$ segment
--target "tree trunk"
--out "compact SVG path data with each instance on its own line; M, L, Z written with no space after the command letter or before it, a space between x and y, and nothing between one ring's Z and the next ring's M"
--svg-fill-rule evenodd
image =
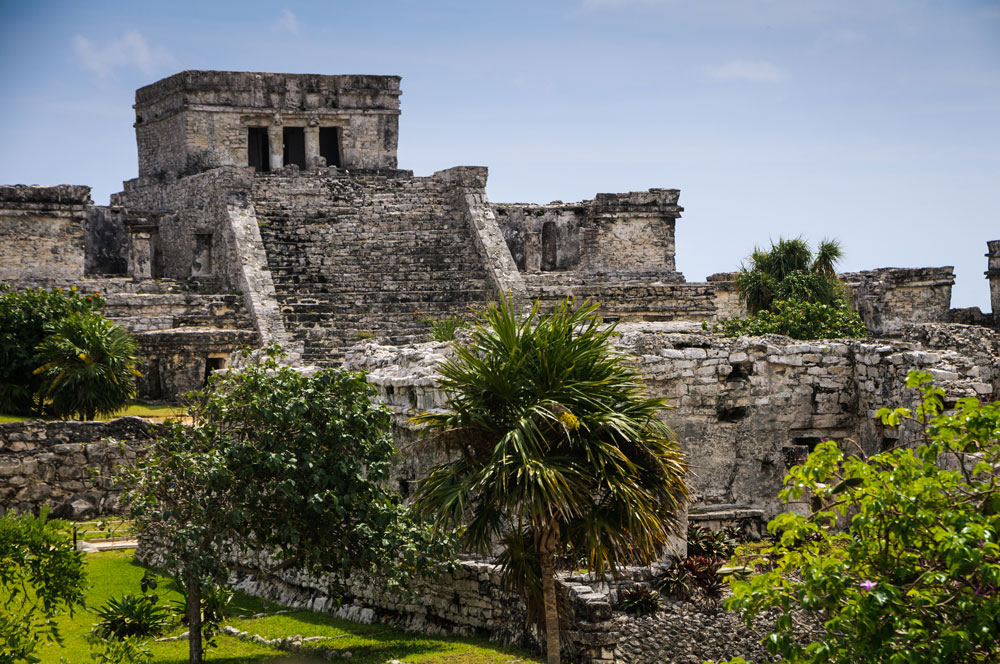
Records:
M546 634L547 664L560 664L560 633L558 607L555 578L555 549L558 538L558 523L553 520L543 534L540 543L540 561Z
M201 603L201 585L195 580L190 578L186 584L187 606L187 619L189 631L189 664L201 664L203 651L202 642Z

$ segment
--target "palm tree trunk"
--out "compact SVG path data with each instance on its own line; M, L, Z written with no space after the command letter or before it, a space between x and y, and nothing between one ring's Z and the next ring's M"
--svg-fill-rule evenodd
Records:
M558 523L552 519L542 535L540 546L540 561L546 635L547 664L560 664L560 633L557 597L555 579L555 547L558 536Z
M201 609L201 585L195 580L190 578L186 585L187 605L187 619L189 631L189 664L201 664L203 651L202 640Z

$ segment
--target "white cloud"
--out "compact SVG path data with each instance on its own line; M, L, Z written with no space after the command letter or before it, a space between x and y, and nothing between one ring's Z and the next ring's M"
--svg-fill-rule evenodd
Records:
M95 43L80 35L75 36L72 40L73 51L81 67L102 77L112 76L116 70L134 68L149 76L156 74L159 69L174 62L173 56L165 49L158 47L154 48L149 46L142 34L136 31L127 31L122 35L101 45Z
M787 77L787 73L771 63L761 60L734 60L720 66L706 68L706 73L713 78L743 80L749 81L774 83L784 81Z
M300 26L296 16L292 11L285 9L272 25L272 30L279 32L287 32L294 35L298 35L300 31Z

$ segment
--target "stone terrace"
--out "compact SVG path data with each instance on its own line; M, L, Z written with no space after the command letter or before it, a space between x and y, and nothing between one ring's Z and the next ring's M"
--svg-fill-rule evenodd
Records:
M430 319L459 314L488 301L491 291L484 268L461 210L456 192L443 177L415 178L404 172L397 174L295 177L277 175L254 178L253 199L280 307L289 333L305 344L303 360L328 365L340 359L343 349L370 335L395 345L428 339Z

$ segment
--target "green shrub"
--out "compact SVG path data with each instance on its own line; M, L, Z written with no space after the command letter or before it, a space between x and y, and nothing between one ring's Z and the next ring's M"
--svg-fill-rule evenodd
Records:
M655 613L661 607L661 600L659 594L647 587L648 586L637 585L622 591L618 604L618 608L627 613L638 616L643 616Z
M797 339L860 338L867 336L867 330L859 315L842 305L831 305L792 300L781 300L773 302L770 310L764 310L745 318L735 318L722 321L711 328L715 330L721 329L727 337L758 336L771 333L784 335Z
M431 336L436 341L443 342L454 341L457 330L466 326L466 321L461 317L447 317L431 321Z
M59 642L60 638L55 618L62 613L83 606L86 577L82 553L75 550L72 541L65 532L65 524L48 520L44 510L38 518L28 514L18 516L6 515L0 518L0 664L9 664L39 661L35 653L42 644Z
M98 415L110 415L126 406L136 395L135 378L140 375L137 369L137 343L126 330L96 313L80 312L68 315L47 326L48 335L37 348L37 360L43 364L33 372L44 377L38 392L47 403L46 409L57 417L77 416L82 420L92 420Z
M79 293L75 287L68 290L31 288L17 291L7 284L0 283L0 412L20 415L41 414L41 403L36 396L42 381L40 377L32 374L39 363L36 358L36 349L46 335L47 326L71 314L99 311L106 302L99 293L85 294Z
M1000 402L981 404L974 398L958 399L952 414L944 413L944 392L931 384L929 374L911 371L906 385L922 390L922 403L915 411L882 409L877 413L884 426L914 425L925 431L915 445L895 448L866 458L853 448L850 455L833 442L820 443L801 465L791 468L779 497L787 503L811 502L809 515L785 512L767 526L778 539L759 554L775 567L746 581L732 580L733 595L726 607L740 612L747 625L763 612L778 611L777 622L764 642L769 651L785 661L807 663L963 663L1000 661L1000 483ZM796 625L804 622L821 628L805 637Z
M109 599L105 605L94 611L100 619L95 628L95 633L102 638L122 640L131 637L152 637L160 635L170 627L173 623L170 613L165 607L158 605L154 596L125 594L121 597Z

